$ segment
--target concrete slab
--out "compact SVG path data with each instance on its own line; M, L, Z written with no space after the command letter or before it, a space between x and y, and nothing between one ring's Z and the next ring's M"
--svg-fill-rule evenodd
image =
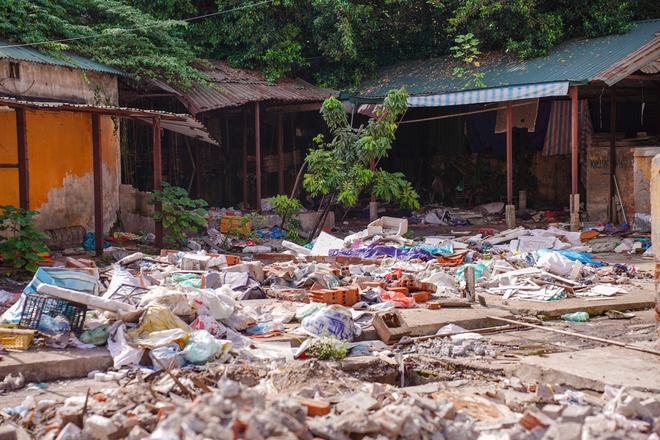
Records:
M655 307L653 291L642 288L633 288L624 286L630 293L605 299L589 300L578 298L572 298L553 301L539 302L510 299L505 301L501 296L487 294L483 295L488 305L505 309L517 315L541 315L549 317L558 317L564 314L580 311L585 311L592 315L600 315L609 310L625 311L630 310L640 310Z
M515 376L525 382L532 381L540 383L558 384L577 389L586 389L602 392L606 384L617 387L626 386L641 391L660 392L660 365L658 356L614 346L527 357L522 359L516 364L505 369L507 376Z
M81 349L68 349L64 350L48 349L29 350L24 352L13 351L2 355L3 359L0 363L0 379L10 373L15 376L22 372L27 382L40 382L62 379L86 377L89 372L95 370L105 371L114 365L109 352L105 347L99 347L87 350Z
M435 334L439 329L448 324L452 323L467 329L474 329L500 325L502 324L488 318L489 315L506 318L514 316L509 311L476 305L471 308L444 308L433 310L424 308L404 309L399 309L401 315L408 325L411 331L411 336L423 336ZM374 327L368 327L357 340L374 340L379 339Z

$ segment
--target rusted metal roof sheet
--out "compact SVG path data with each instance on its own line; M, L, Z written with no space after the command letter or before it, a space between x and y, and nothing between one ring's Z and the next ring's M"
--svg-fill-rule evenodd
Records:
M655 38L630 53L617 62L600 72L594 75L589 79L592 81L602 81L610 86L617 83L629 75L647 65L654 62L660 54L660 20L653 20L657 25L658 32L655 33ZM625 50L624 46L621 51Z
M186 106L193 114L221 108L237 107L249 103L267 101L286 103L319 102L323 101L331 96L338 96L338 92L328 89L319 88L300 79L281 79L274 82L267 81L259 71L233 68L228 66L225 61L209 60L214 68L201 69L210 79L210 86L197 85L186 91L179 91L182 100Z
M603 81L609 84L615 83L629 74L656 59L660 54L660 19L637 22L628 33L621 35L612 35L600 38L572 40L564 43L552 50L547 56L526 60L519 60L495 53L481 55L481 65L478 70L485 75L482 80L488 88L497 88L555 82L564 82L585 83L591 81ZM464 90L469 77L458 78L452 74L453 68L461 64L452 57L448 56L441 58L417 61L407 61L382 69L378 79L364 82L350 100L361 102L374 102L381 101L391 89L404 87L412 96L431 95L455 92Z
M650 74L660 73L660 57L652 61L644 66L640 69L643 73Z
M0 41L0 58L59 66L84 70L95 71L117 75L127 75L120 70L114 68L74 54L63 50L60 54L62 58L58 57L57 58L47 55L28 46L13 47L11 43Z
M158 111L137 109L122 107L103 106L84 104L76 104L57 102L42 102L22 101L7 97L0 97L0 106L42 109L95 113L112 116L137 119L152 125L154 117L160 118L160 124L162 128L168 130L178 133L218 146L219 144L209 133L203 124L191 115L173 113Z

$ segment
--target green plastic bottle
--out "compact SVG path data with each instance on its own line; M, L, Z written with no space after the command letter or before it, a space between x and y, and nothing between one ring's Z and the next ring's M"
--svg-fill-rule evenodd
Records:
M586 322L590 319L590 315L586 312L573 312L575 313L571 313L562 315L562 317L564 321L573 322Z

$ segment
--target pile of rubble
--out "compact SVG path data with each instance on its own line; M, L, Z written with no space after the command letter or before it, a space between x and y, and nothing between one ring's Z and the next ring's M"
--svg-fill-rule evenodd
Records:
M628 389L607 387L601 396L550 385L523 384L515 378L501 378L480 392L450 388L440 383L406 388L357 381L328 366L321 367L316 379L301 388L276 388L272 376L289 372L291 383L302 383L307 373L320 366L319 361L308 361L297 365L277 364L266 367L267 373L252 387L226 377L234 364L203 369L159 370L136 369L116 381L115 386L96 393L70 397L62 402L51 400L36 401L31 395L19 407L2 409L0 433L20 431L34 438L59 440L76 439L223 439L353 439L547 439L656 438L660 429L660 402L656 398L638 397ZM241 369L264 368L262 364L244 364ZM525 408L520 408L520 398L526 398Z

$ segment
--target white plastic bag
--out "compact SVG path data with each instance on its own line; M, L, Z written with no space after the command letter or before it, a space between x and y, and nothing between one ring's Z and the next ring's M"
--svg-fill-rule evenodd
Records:
M218 320L226 320L234 312L235 306L235 301L224 293L222 288L215 291L190 288L186 288L189 302L197 307L197 313L200 315L209 315Z
M223 341L215 339L207 330L199 330L192 333L186 342L184 349L181 354L189 363L196 364L202 364L213 361L216 357L224 357L229 351L232 345L231 341Z
M107 291L103 294L102 299L108 299L118 290L121 285L125 284L133 286L140 286L138 279L125 269L118 264L113 264L113 276Z
M117 369L124 365L139 365L141 359L144 353L144 349L134 347L128 344L125 334L126 328L122 321L118 321L110 327L107 346L113 359L115 369Z

